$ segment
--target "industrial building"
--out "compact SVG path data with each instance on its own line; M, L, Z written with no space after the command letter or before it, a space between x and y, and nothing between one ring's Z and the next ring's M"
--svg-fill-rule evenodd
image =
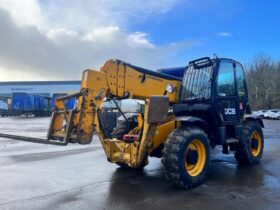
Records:
M0 97L9 97L15 92L22 92L39 95L48 96L50 97L53 93L71 93L78 92L80 89L80 85L81 81L77 80L73 81L30 81L8 82L0 82Z
M0 82L0 116L16 115L25 114L28 116L28 114L33 114L36 116L47 116L49 115L54 103L54 99L60 95L68 94L80 91L80 85L81 81L76 81L30 81L8 82ZM67 102L72 104L68 107L73 107L76 101L69 101Z

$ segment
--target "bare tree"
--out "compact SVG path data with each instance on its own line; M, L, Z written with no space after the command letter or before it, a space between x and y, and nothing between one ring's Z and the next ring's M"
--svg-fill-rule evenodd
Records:
M280 61L274 62L272 59L265 55L260 55L255 57L251 63L247 66L246 70L247 82L251 104L253 110L261 109L265 109L280 108Z

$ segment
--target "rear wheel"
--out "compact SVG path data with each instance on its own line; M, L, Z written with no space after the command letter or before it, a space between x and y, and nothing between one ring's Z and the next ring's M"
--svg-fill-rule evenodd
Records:
M164 145L163 156L162 161L166 174L167 179L171 181L174 185L183 188L191 188L199 185L203 183L207 176L210 166L210 150L209 141L204 131L199 128L193 127L189 128L178 128L173 131L169 136L167 140Z
M244 125L242 138L237 145L237 149L235 155L236 160L240 163L238 164L247 165L253 165L259 163L262 157L264 144L263 135L262 129L261 129L260 125L256 122L246 122L246 124Z

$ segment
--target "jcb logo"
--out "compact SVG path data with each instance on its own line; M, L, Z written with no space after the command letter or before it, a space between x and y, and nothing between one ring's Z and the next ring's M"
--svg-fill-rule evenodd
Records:
M225 108L224 111L225 111L225 115L235 115L236 113L236 109L234 108Z

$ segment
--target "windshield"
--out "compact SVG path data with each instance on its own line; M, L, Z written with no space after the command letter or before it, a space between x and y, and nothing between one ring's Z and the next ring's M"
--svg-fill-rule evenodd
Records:
M201 98L208 99L211 97L211 83L213 68L213 66L209 66L202 68L197 68L197 69L192 65L187 69L183 79L182 85L181 100L188 100Z

